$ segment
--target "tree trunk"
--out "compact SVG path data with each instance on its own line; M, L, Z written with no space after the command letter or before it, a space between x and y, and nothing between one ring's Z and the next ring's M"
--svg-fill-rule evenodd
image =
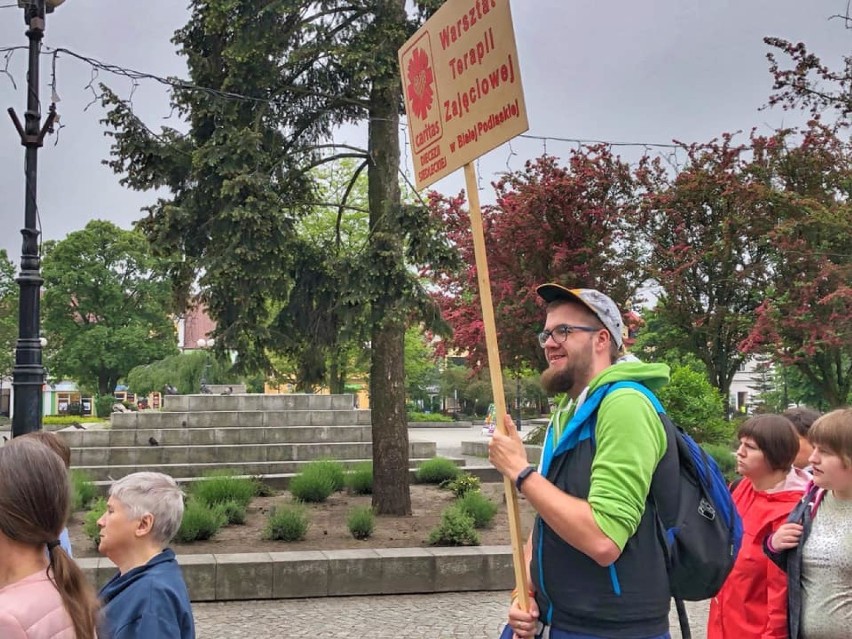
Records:
M374 78L370 96L369 148L371 156L369 167L370 251L375 275L382 283L373 304L371 337L372 341L370 374L374 476L372 504L376 514L411 515L407 421L405 408L404 355L405 317L401 302L405 271L402 236L398 221L400 202L398 170L400 160L399 135L399 109L401 86L396 64L388 64L384 73ZM376 4L376 19L387 23L386 27L376 29L376 33L404 33L403 25L405 20L404 0L378 0ZM377 45L386 49L376 54L379 59L396 61L396 52L401 43L388 38Z

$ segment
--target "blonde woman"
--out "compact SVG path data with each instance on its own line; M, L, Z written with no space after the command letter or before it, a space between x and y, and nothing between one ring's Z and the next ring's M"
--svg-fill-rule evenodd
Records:
M770 558L786 571L788 580L788 632L791 639L848 639L852 625L852 407L833 411L818 419L809 430L808 437L813 449L809 458L813 474L813 484L782 526L766 540L765 549Z

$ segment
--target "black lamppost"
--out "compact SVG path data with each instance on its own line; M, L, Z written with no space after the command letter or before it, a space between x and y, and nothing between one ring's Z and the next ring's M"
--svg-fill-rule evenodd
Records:
M20 136L21 143L25 148L25 224L21 232L23 236L22 253L19 276L16 280L20 288L19 317L19 335L16 345L15 365L13 371L14 408L12 426L12 437L42 429L42 390L44 379L39 327L40 321L40 288L43 281L40 274L40 263L37 220L37 153L47 133L51 131L56 117L55 105L51 105L45 124L41 127L41 106L39 98L39 55L45 27L45 14L53 11L64 0L18 0L18 6L23 8L29 46L27 93L27 105L23 126L13 108L7 110Z

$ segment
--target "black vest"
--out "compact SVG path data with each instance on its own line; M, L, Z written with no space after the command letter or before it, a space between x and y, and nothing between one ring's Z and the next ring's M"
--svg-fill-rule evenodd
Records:
M665 633L669 628L670 591L664 555L655 513L650 501L646 501L646 507L636 532L628 541L621 555L611 568L602 567L588 556L563 541L540 517L536 517L533 533L533 548L531 574L542 621L562 630L591 634L614 639L643 639ZM565 493L584 500L588 498L594 449L592 440L587 439L574 448L554 458L547 473L547 479Z

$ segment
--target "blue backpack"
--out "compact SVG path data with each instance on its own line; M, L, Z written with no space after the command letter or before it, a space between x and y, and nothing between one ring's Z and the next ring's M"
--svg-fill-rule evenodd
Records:
M734 565L742 540L742 523L734 504L725 479L716 462L688 435L669 418L656 396L645 386L636 382L624 381L608 385L602 393L595 392L589 399L596 398L597 406L590 407L594 412L607 393L623 388L630 388L640 392L652 403L664 426L667 437L667 449L653 476L649 498L657 513L662 544L667 551L667 567L671 591L677 608L684 639L690 636L683 600L697 601L711 598L718 593Z

